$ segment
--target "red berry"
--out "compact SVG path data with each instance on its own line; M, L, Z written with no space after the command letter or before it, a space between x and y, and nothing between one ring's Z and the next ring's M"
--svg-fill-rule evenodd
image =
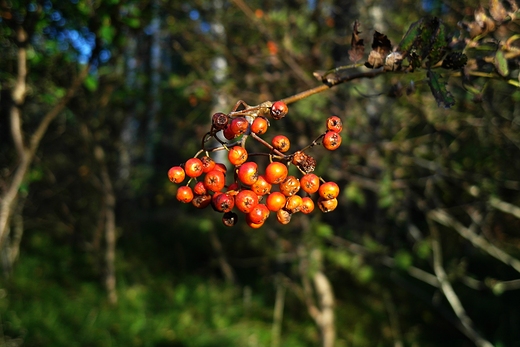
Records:
M233 208L235 204L235 201L233 196L227 193L222 193L224 194L219 194L215 200L214 201L214 206L217 211L222 212L230 212Z
M182 186L180 187L179 187L176 194L176 198L181 202L185 203L189 203L193 200L194 196L192 189L188 186Z
M242 212L247 214L248 213L258 204L258 197L253 191L249 190L241 190L235 197L235 206Z
M330 116L326 121L327 130L332 131L338 133L342 131L342 123L341 119L337 116Z
M203 195L207 194L207 190L205 186L203 181L200 181L196 183L193 189L195 195Z
M241 165L238 169L238 179L244 184L250 186L254 184L258 179L258 167L256 163L254 162L245 162L245 163Z
M273 119L278 120L286 116L288 112L288 108L286 104L282 101L276 101L272 106L270 112L270 113L273 118Z
M186 175L193 178L198 177L203 174L203 166L201 160L197 158L191 158L186 161L184 169L185 169Z
M258 204L248 213L247 217L251 222L257 224L264 223L264 222L269 216L270 212L266 205L262 204Z
M249 126L249 123L245 117L237 117L232 120L230 126L230 131L237 136L241 135L246 132Z
M168 176L171 182L176 183L180 183L184 180L185 176L185 172L183 168L179 166L175 166L171 168L170 168L168 172Z
M338 148L341 145L342 139L340 134L336 132L332 131L328 131L324 136L322 142L323 146L328 150L334 150Z
M203 171L205 173L207 173L215 168L216 164L214 160L210 157L209 156L205 156L200 159L202 163Z
M216 170L212 170L205 175L204 180L204 185L208 191L218 192L220 191L224 188L225 184L225 178L224 174L220 171Z

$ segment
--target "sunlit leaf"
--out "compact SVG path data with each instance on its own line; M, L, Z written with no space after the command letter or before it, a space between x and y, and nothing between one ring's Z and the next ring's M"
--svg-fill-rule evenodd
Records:
M495 55L495 67L498 73L502 76L506 76L509 74L508 63L508 62L503 51L502 50L498 50Z

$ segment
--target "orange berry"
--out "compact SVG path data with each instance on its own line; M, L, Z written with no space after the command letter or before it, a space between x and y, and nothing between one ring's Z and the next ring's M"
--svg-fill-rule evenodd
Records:
M333 115L335 116L330 116L326 121L327 130L332 131L338 133L342 131L342 123L341 119L337 116Z
M286 136L282 135L277 135L272 139L271 143L275 149L276 149L283 153L287 152L290 148L290 141Z
M176 198L181 202L185 203L189 203L193 200L194 196L192 189L188 186L182 186L180 187L179 187L176 194Z
M258 204L258 197L253 191L249 190L245 189L247 190L241 190L235 197L235 206L242 212L247 214L248 213Z
M319 195L324 199L332 199L336 198L339 194L339 186L334 182L330 181L323 184L319 187Z
M256 163L254 162L244 162L238 169L237 175L239 180L244 184L250 186L254 184L258 179L258 167Z
M246 218L251 221L251 222L256 224L263 223L269 216L270 212L266 205L262 204L257 204L248 214Z
M267 196L266 205L270 211L275 212L276 212L284 207L286 203L286 196L283 194L279 192L272 192Z
M186 175L193 178L198 177L203 174L203 166L201 160L197 158L191 158L186 161L184 168Z
M176 183L181 183L185 178L185 173L184 169L180 166L175 166L171 168L170 168L168 172L168 176L171 182Z
M257 180L251 186L251 190L257 194L257 195L262 196L270 193L272 186L270 183L268 183L263 175L259 175Z
M267 130L269 126L269 123L267 119L261 116L257 116L251 125L251 131L256 134L259 135L263 135Z
M302 204L300 210L301 212L305 214L309 214L314 210L315 206L315 205L313 201L310 197L303 197L302 200Z
M324 136L324 137L322 141L323 146L328 150L334 150L338 148L341 145L342 139L340 134L336 132L332 131L328 131Z
M237 145L230 149L228 153L228 159L232 165L239 166L246 162L248 158L248 154L246 149L244 147L240 146Z
M265 173L265 177L267 181L268 182L272 184L278 184L285 180L288 174L288 169L286 165L280 162L271 162L267 167Z
M301 189L306 192L310 194L317 192L319 188L320 184L320 180L318 176L312 173L308 173L303 176L300 180Z
M216 170L212 170L205 175L204 180L204 185L207 190L215 192L219 192L220 191L224 188L225 184L225 175L220 171Z

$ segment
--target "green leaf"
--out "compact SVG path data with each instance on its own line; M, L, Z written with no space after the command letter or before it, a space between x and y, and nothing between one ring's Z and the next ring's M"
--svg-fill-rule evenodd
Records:
M455 101L451 93L446 89L446 83L442 79L440 74L429 69L427 73L428 79L428 84L433 95L437 102L440 107L449 108L455 104Z
M316 228L316 234L319 236L326 238L331 237L329 236L333 235L333 230L331 226L327 224L318 224Z
M363 192L360 188L358 184L354 182L350 182L345 191L345 194L348 200L352 201L356 203L360 206L363 207L365 204L365 196Z
M404 270L408 269L412 264L413 260L412 255L408 252L404 250L399 250L395 255L395 259L396 265L400 268Z
M505 77L509 74L508 63L504 53L502 50L498 50L495 55L495 67L497 71L500 75Z
M98 86L98 81L96 77L92 75L88 75L85 79L84 82L84 86L91 92L93 92L97 90Z

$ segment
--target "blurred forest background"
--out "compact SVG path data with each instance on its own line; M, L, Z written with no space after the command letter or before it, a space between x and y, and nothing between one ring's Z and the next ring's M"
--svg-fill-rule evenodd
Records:
M520 91L518 87L518 22L505 16L503 11L517 11L515 2L435 0L357 1L339 0L214 0L66 0L58 1L0 0L0 235L1 257L0 298L0 346L415 346L520 346L520 132ZM339 183L342 190L338 209L328 214L296 215L288 226L281 226L273 216L260 230L251 230L242 220L233 229L222 226L219 214L179 203L175 198L176 186L167 180L167 170L194 155L215 111L229 112L240 98L251 105L281 99L321 84L312 73L348 64L352 25L358 19L367 55L374 30L382 32L396 45L412 23L426 15L439 16L455 37L468 36L468 74L445 75L456 103L450 110L438 106L426 82L425 70L405 74L385 73L375 78L354 80L290 105L288 117L273 123L265 138L283 133L298 147L307 144L324 129L324 120L333 113L343 118L345 127L342 147L333 153L316 146L310 152L318 158L317 174Z

